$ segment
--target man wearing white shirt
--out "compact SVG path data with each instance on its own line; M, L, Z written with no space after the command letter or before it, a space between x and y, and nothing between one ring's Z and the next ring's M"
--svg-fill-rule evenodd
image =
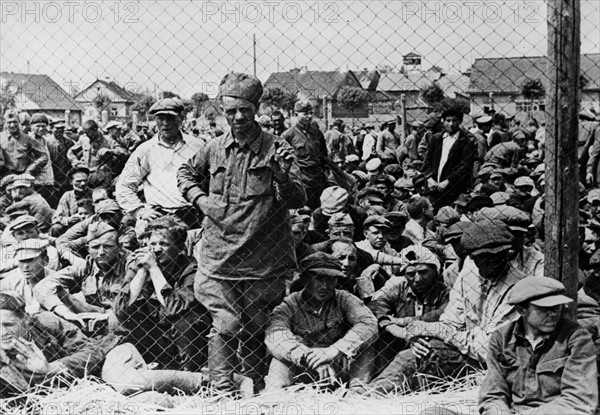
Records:
M179 99L168 98L157 102L150 110L150 114L155 116L159 132L156 136L140 145L131 155L117 181L115 196L121 208L127 212L135 215L138 221L148 221L165 214L174 214L184 221L191 229L200 227L200 220L189 202L184 199L177 186L176 174L180 166L194 156L205 143L204 139L185 134L180 130L183 118L183 104ZM136 192L143 187L146 204L142 203Z
M428 177L429 187L432 191L436 211L443 206L451 205L459 194L466 192L469 188L471 183L475 152L474 143L468 133L460 127L464 115L458 108L449 108L443 112L442 117L445 131L433 136L429 145L423 167L423 173Z

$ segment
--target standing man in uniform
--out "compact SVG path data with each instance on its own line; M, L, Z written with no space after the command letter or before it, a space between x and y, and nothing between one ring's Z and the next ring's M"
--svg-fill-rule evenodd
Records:
M298 119L297 124L283 133L280 137L288 142L293 148L298 159L298 164L301 170L302 178L308 199L306 205L314 210L320 206L320 195L327 186L327 172L330 161L327 155L327 149L324 136L318 127L313 121L313 106L307 101L300 101L296 103L294 110Z
M296 268L293 237L288 209L297 209L305 206L306 198L298 164L295 160L293 149L283 140L263 131L254 119L264 88L259 80L249 75L238 73L229 73L222 78L219 89L223 111L232 131L210 141L190 160L181 166L177 174L178 186L183 196L205 215L203 223L204 235L200 245L195 290L196 297L211 313L213 320L208 350L210 380L214 389L221 392L234 392L233 374L237 364L236 352L240 344L243 374L254 381L254 391L260 390L269 367L264 340L264 334L271 310L281 302L285 294L286 280Z

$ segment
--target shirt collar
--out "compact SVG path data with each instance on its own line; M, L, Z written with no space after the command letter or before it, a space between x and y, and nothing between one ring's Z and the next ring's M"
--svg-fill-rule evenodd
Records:
M421 304L429 306L434 305L435 301L438 297L440 292L443 287L443 285L437 282L426 294L424 299L422 301L414 292L410 286L407 289L407 296L412 297Z
M523 317L519 317L516 321L513 328L511 337L508 343L510 345L515 344L517 340L524 341L531 343L527 339L524 325L523 321ZM538 344L543 344L547 342L552 341L557 337L560 325L560 321L557 327L554 332L548 335L543 337L541 342Z
M186 144L185 136L181 130L179 130L180 139L172 146L169 146L166 142L161 139L160 133L157 134L157 138L158 144L159 145L166 148L175 149L175 150L180 148L184 145Z
M460 130L458 130L455 134L451 135L448 132L444 132L444 134L443 138L447 138L456 139L454 140L458 139L459 133L460 135Z
M240 147L247 146L250 150L256 154L261 150L262 141L260 138L264 131L257 124L254 126L258 127L256 130L256 134L247 141L243 145L234 138L232 132L228 132L223 138L222 145L224 148L228 148L236 142Z

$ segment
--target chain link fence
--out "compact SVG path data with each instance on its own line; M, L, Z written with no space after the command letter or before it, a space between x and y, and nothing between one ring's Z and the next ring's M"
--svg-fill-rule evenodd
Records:
M232 394L271 391L301 381L324 383L335 377L356 393L407 393L484 368L489 336L501 323L517 318L516 310L506 304L509 289L525 275L543 276L546 92L550 81L547 6L544 1L105 1L1 1L0 6L0 110L3 114L0 158L2 242L1 290L19 291L38 325L67 331L62 321L43 320L37 312L44 309L80 327L102 350L97 360L82 339L72 339L54 349L40 345L49 361L72 355L65 371L76 377L84 366L123 394L152 390ZM580 239L568 242L579 247L582 292L596 301L600 296L596 282L599 211L600 97L599 2L582 0L579 87L579 122ZM26 383L2 379L7 391L23 393ZM257 82L229 72L247 74L260 80L264 93L256 102ZM229 124L240 132L234 141Z

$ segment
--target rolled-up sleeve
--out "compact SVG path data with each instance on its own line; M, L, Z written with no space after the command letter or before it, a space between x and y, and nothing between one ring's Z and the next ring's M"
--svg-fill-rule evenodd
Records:
M209 144L200 149L198 153L180 167L177 173L177 177L178 187L184 198L198 208L202 208L198 203L201 197L208 196L207 190L200 185L205 182L208 177L209 171L208 154Z
M34 287L33 292L35 298L46 310L51 311L58 306L64 304L61 298L61 293L72 292L77 291L83 278L86 262L68 267L60 271L47 276Z
M340 301L340 305L351 327L348 331L342 338L335 342L333 346L348 357L352 358L363 348L371 343L376 337L378 333L377 320L373 314L362 301L353 295L343 291L339 291L340 295L338 298Z
M147 158L143 152L136 150L128 159L121 173L117 179L115 189L115 197L120 207L127 212L132 212L144 205L137 194L143 181L149 172L149 167Z
M275 308L271 315L270 322L266 330L265 342L269 351L276 359L291 362L291 354L295 349L306 347L300 340L300 338L294 335L292 331L292 317L294 314L294 307L289 302L290 296L284 302Z

